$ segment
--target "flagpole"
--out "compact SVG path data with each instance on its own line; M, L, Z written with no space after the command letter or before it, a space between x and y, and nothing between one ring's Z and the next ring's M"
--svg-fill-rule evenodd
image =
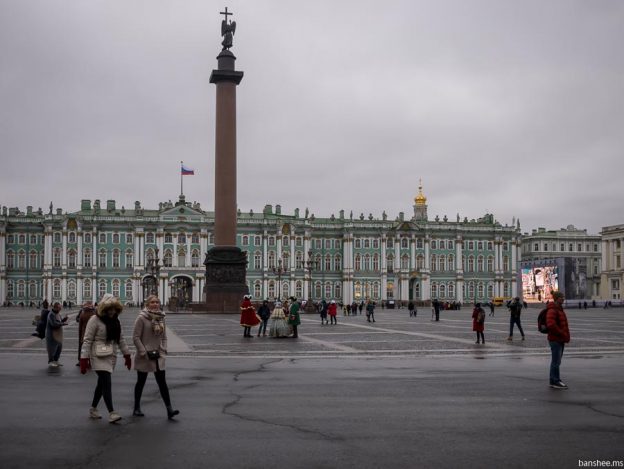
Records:
M182 169L183 161L181 161L180 171L181 185L181 195L183 195L183 174Z

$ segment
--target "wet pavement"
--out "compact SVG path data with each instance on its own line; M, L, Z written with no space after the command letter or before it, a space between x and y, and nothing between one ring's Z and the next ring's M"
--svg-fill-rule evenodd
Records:
M0 450L2 467L127 468L194 467L229 468L284 467L294 468L531 467L577 467L585 461L624 461L624 309L569 310L572 341L565 351L561 372L571 389L559 392L548 387L549 352L544 335L536 331L537 308L523 312L524 342L516 330L513 341L507 341L509 320L503 307L486 320L485 345L475 345L469 309L442 312L440 322L432 322L430 310L419 311L417 318L409 318L407 310L377 310L375 323L368 323L365 316L338 317L338 326L321 325L317 316L304 316L298 339L244 338L236 315L168 314L169 352L167 376L174 405L182 411L177 421L168 421L153 378L148 378L143 401L144 418L131 417L134 373L118 367L113 375L113 393L116 410L124 417L118 425L87 418L95 380L94 374L80 375L77 362L77 326L72 320L66 330L60 370L48 371L44 342L31 336L33 309L0 308ZM129 309L122 316L122 325L129 341L136 310Z

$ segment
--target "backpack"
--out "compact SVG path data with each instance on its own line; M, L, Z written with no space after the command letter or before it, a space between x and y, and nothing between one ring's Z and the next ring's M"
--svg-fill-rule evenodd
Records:
M547 312L547 308L543 308L545 309L541 310L538 316L537 321L538 327L538 331L547 335L548 331L546 323Z
M483 309L479 309L478 313L477 314L477 323L481 323L480 324L484 323L485 319L485 313Z
M49 310L43 310L41 313L40 318L37 322L36 327L36 331L37 335L40 339L44 339L47 325L47 321L49 312Z

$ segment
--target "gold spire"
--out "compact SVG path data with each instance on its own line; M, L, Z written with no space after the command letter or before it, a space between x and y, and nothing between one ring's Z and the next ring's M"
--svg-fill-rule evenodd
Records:
M419 190L418 194L415 198L414 201L416 205L426 205L427 199L423 193L422 190L422 181L423 180L419 179Z

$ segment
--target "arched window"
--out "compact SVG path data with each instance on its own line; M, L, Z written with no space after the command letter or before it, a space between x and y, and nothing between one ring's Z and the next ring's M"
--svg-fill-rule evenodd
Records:
M419 269L423 269L424 267L424 256L421 254L420 253L417 257L417 268Z
M171 250L170 249L166 249L165 252L163 259L163 263L164 267L170 267L172 266L172 262L173 254Z
M423 247L423 239L421 238L417 238L416 243L417 250L418 249L422 249Z
M112 239L113 244L119 244L120 242L120 235L118 233L114 233Z
M200 241L199 240L200 238L198 233L193 233L191 237L191 243L194 244L199 244Z
M270 280L268 284L268 297L271 298L275 298L276 296L275 281L271 280Z
M6 255L7 257L7 268L11 269L15 267L15 255L13 251L9 250Z
M133 251L129 249L127 249L125 255L125 267L128 268L132 268L133 266Z
M182 232L178 234L178 244L185 244L186 242L186 234L183 232Z
M332 259L331 255L327 254L325 257L325 265L324 270L329 271L333 270L332 269Z
M297 251L295 255L295 268L298 269L298 270L303 268L303 254L301 251Z
M37 284L33 279L29 284L28 290L29 292L28 296L30 297L28 298L34 298L38 297L37 292Z
M438 298L438 286L437 282L432 282L431 285L431 298L434 299Z
M68 242L74 244L76 243L76 233L72 231L68 235Z
M98 285L98 298L101 299L107 292L107 285L105 280L100 280L99 284Z
M254 254L254 270L260 270L262 266L262 258L261 253L260 251L256 251Z
M446 259L445 255L440 255L439 258L438 262L439 270L441 271L445 271L446 269Z
M282 298L287 298L291 296L290 291L290 285L288 281L283 281L281 290Z
M106 260L107 254L105 249L99 250L98 267L105 268L107 263L106 264Z
M440 250L444 250L445 248L445 242L444 240L440 240L439 243L439 248Z
M392 254L388 254L387 257L387 271L389 272L393 272L394 270L394 257Z
M406 254L401 257L401 269L404 270L408 270L409 268L409 256Z
M92 237L91 233L84 233L83 237L84 241L85 244L89 244L92 243Z
M83 283L83 298L86 302L86 300L91 300L92 296L92 288L91 280L87 279L85 279Z
M355 259L355 268L354 266L355 271L360 271L361 269L361 258L360 254L356 254Z
M357 239L355 239L354 245L356 249L360 249L361 247L361 241L358 237Z
M322 286L321 282L316 282L314 286L314 291L315 299L320 299L322 296Z
M378 300L380 297L380 283L378 282L374 282L372 286L372 298L376 300Z
M484 260L483 256L479 255L477 259L477 271L479 272L483 272L484 270Z
M241 242L243 246L247 246L249 243L249 237L247 235L243 235L245 236L242 236L242 240Z
M302 298L303 296L303 285L301 281L297 281L295 284L295 294L297 297L298 298Z
M468 283L468 288L467 292L468 294L467 298L470 299L474 299L475 297L475 288L474 281L473 283L472 281Z
M365 254L364 258L363 269L363 270L368 271L370 270L370 259L371 259L369 254Z
M58 278L53 281L53 299L58 300L62 299L61 298L61 282Z
M7 298L9 298L10 299L14 297L14 284L12 280L8 280L7 283Z
M375 253L373 256L373 262L372 269L373 271L378 272L380 269L380 261L379 254Z
M133 299L133 288L132 281L131 279L127 279L125 283L125 290L124 295L126 300L128 301L132 301Z
M53 267L60 267L61 265L61 249L57 248L56 247L53 251Z
M448 297L452 299L456 298L455 297L455 286L454 282L450 282L448 285Z
M421 298L421 287L420 283L416 282L415 281L414 288L414 294L415 298L413 299L420 300Z
M116 279L114 279L112 283L112 294L117 298L121 297L120 296L120 281Z
M474 272L474 258L471 254L468 258L468 272Z
M481 282L479 282L477 286L477 294L478 298L483 299L484 297L484 284Z
M146 235L146 243L151 244L155 243L154 242L154 233L152 232L148 232Z
M508 271L510 270L509 265L509 257L507 256L503 256L503 271L507 272Z
M439 288L439 294L440 298L446 298L446 286L444 283L440 283Z
M53 236L54 243L61 243L61 233L59 232L55 232Z
M67 284L67 293L68 299L73 300L75 301L76 297L76 284L74 280L69 280Z
M336 299L340 300L342 297L342 286L340 282L336 282L334 286L334 294Z
M254 298L258 299L261 298L261 287L262 289L261 283L260 281L256 281L254 284Z
M29 259L30 268L33 269L34 269L38 268L37 264L38 258L37 252L35 250L31 250L30 252Z
M25 296L25 284L23 280L19 280L17 286L17 294L18 298L24 298Z
M276 261L275 256L275 252L274 251L270 251L268 254L268 268L271 269L275 267L275 263Z
M145 256L146 256L146 260L153 260L155 256L154 251L152 248L147 248Z
M106 242L106 233L100 233L98 238L98 242L101 244L105 244Z
M435 240L431 240L431 249L435 250L436 248L437 250L437 241Z
M434 254L433 253L430 257L430 262L431 270L432 272L437 270L438 267L437 262L437 256Z
M274 236L270 236L268 239L268 245L271 246L275 246L275 238Z
M287 236L283 236L282 239L282 246L285 247L289 246L289 237Z
M332 284L328 282L325 284L324 297L324 298L328 299L332 299L333 297Z
M186 265L186 253L185 249L181 248L179 248L178 251L178 267L185 267Z
M83 253L83 263L84 267L91 267L92 265L92 257L91 250L89 249L85 249Z
M492 272L494 269L494 257L492 256L488 256L487 259L487 272Z
M164 238L164 242L167 243L172 243L172 234L170 233L165 233Z
M494 295L494 285L490 282L487 287L487 297L490 299L492 299Z
M409 247L408 244L408 239L405 237L404 236L401 240L401 248L403 248L404 249Z
M113 268L119 268L120 266L120 252L118 249L114 249L113 252L112 260L112 264Z
M455 257L453 254L449 254L448 259L447 269L453 271L451 270L455 270L456 266L455 265Z
M191 254L191 263L192 267L199 267L200 265L200 258L199 251L196 249L194 249Z
M510 295L510 283L507 281L505 281L504 284L504 295L505 297L509 297Z
M71 248L68 252L68 267L71 268L75 268L76 266L76 251L75 251L72 249Z
M25 269L26 267L26 254L24 250L20 250L18 253L18 268L21 269Z
M133 235L129 233L127 233L126 236L126 244L132 244L133 240Z

